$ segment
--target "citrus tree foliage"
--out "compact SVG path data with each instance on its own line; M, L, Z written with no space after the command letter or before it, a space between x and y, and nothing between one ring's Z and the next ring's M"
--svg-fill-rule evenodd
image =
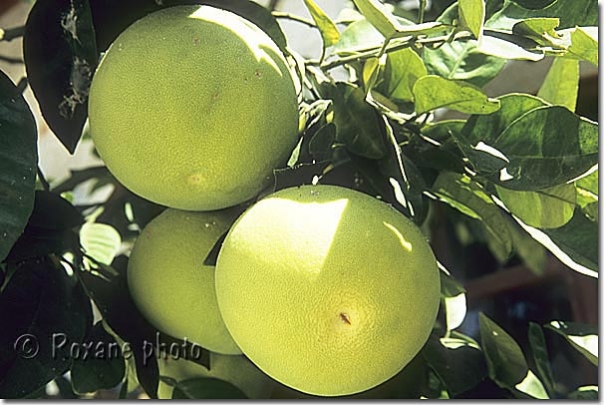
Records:
M597 6L596 0L459 0L434 16L425 12L425 0L415 12L397 10L377 0L354 0L354 7L332 21L313 0L304 0L312 19L275 12L249 1L141 0L36 0L22 34L26 81L15 84L2 72L0 78L0 398L29 398L41 396L47 383L54 380L65 398L118 386L122 398L138 386L150 397L157 396L158 366L143 353L143 342L155 341L158 332L137 312L125 285L126 250L143 226L164 209L130 193L101 166L75 171L63 183L49 185L40 172L35 183L37 153L34 118L21 94L27 83L33 91L47 124L68 151L73 152L86 132L88 90L100 55L126 26L153 10L178 4L210 4L238 13L263 28L286 54L304 84L300 94L300 138L287 166L275 171L274 186L259 195L289 186L312 183L339 184L380 197L427 230L434 207L447 206L455 210L504 266L511 258L519 258L535 271L542 271L545 250L573 270L591 277L598 277L598 124L576 113L579 61L598 65ZM503 398L597 398L597 386L561 391L551 366L545 339L558 334L597 367L597 329L562 319L543 325L529 325L530 353L523 350L494 320L480 314L478 341L457 331L466 313L465 289L442 267L442 306L430 339L415 360L394 379L399 383L386 394L395 397L460 397L481 386L492 387L492 395ZM538 61L549 56L555 59L537 94L512 93L491 99L482 89L512 60ZM319 59L308 59L292 51L278 21L289 18L317 29L323 42ZM226 381L204 378L177 384L173 393L175 398L240 398L244 393ZM74 187L90 181L95 189L111 183L113 191L106 201L92 206L75 205L70 201ZM122 352L122 357L90 352L91 361L73 353L73 347L83 351L87 342L114 343ZM59 329L70 337L59 354L54 352L49 345ZM465 118L450 120L440 118L444 109L458 112ZM9 40L19 32L5 30L2 39ZM219 245L204 260L213 264ZM92 302L98 310L97 323L93 325ZM182 343L160 333L162 342ZM196 361L208 366L207 353ZM33 335L39 342L22 340Z

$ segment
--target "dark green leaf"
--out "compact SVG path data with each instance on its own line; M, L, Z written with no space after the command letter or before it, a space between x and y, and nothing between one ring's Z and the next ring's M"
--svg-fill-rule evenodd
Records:
M366 102L364 92L359 88L341 81L336 86L330 87L328 98L333 99L333 109L334 115L333 122L336 126L336 140L346 146L348 150L360 156L374 159L378 159L384 156L386 152L383 136L383 122L374 108Z
M196 378L182 381L176 384L174 389L172 399L247 399L246 395L238 388L229 382L215 378Z
M587 275L595 276L598 269L598 223L590 220L583 215L577 208L571 221L561 228L543 230L543 233L535 232L535 229L524 225L525 229L538 241L554 254L564 263L575 270Z
M538 10L546 8L550 6L558 0L514 0L517 4L527 9L534 10Z
M499 97L500 105L500 109L495 113L488 115L475 115L470 117L462 130L463 134L472 145L477 145L481 140L492 146L501 133L516 120L525 114L540 107L547 106L542 99L526 94L510 94Z
M4 260L14 244L23 231L33 208L38 155L37 150L37 132L34 118L25 100L18 89L4 73L0 71L0 263Z
M70 170L70 175L66 180L52 188L52 192L59 194L68 191L72 191L76 186L89 180L107 176L108 177L113 178L109 173L107 167L103 165L104 166L99 166L87 168L79 170Z
M309 142L308 147L310 154L318 161L323 161L329 159L333 154L333 146L336 136L336 126L332 122L324 126L317 131Z
M130 296L126 279L127 260L122 256L116 259L115 265L118 275L107 280L87 272L81 273L81 278L107 324L127 343L135 360L137 377L142 387L151 398L156 397L159 374L157 362L153 353L149 357L148 350L149 342L155 342L157 331L145 319L139 312Z
M522 7L516 3L520 3L526 6L530 0L521 0L517 2L509 0L505 2L504 7L491 18L486 25L490 27L511 30L515 23L530 18L560 17L560 29L567 28L571 28L575 26L598 26L598 4L597 0L583 0L579 2L575 0L558 0L553 4L548 7L536 7L542 4L548 0L539 0L535 3L535 7L530 9Z
M79 250L79 239L73 229L83 223L83 217L69 202L55 193L43 191L36 191L35 196L34 207L28 223L23 233L17 241L6 259L13 262L29 258L40 257L52 253L60 254L69 251L75 252Z
M563 184L545 189L533 191L522 191L510 190L496 185L497 194L502 201L509 210L526 224L541 229L558 228L569 222L572 218L574 213L576 201L576 190L574 184Z
M444 170L461 173L464 172L463 154L456 142L457 136L454 134L460 134L465 121L459 120L460 121L442 121L432 125L424 127L421 131L422 136L413 136L408 144L402 145L404 151L414 162L417 166L433 168L440 171Z
M598 366L598 327L593 325L582 324L570 322L558 321L553 321L544 327L554 331L565 338L569 343L589 360L593 365Z
M456 396L475 387L481 381L487 377L487 369L484 355L476 344L472 340L461 334L455 333L452 337L442 338L432 335L428 341L424 350L422 351L429 365L437 374L444 383L448 392L452 396Z
M549 357L545 340L541 326L533 322L529 322L529 327L528 336L533 359L537 372L537 374L542 382L547 392L551 395L554 393L554 388L555 382L552 370L551 370Z
M590 121L581 118L563 107L552 106L534 109L513 122L492 141L492 146L502 152L509 161L502 176L491 178L506 188L526 191L543 189L568 182L584 174L598 162L598 125Z
M481 312L479 317L481 344L485 355L490 377L501 386L505 388L512 388L523 380L527 373L528 369L524 356L520 347L512 337L494 322Z
M599 399L598 390L598 386L583 386L570 393L567 398L573 400L585 400L598 401Z
M441 295L445 297L454 297L465 293L466 291L465 289L456 279L442 271L440 272L441 288Z
M0 398L22 398L42 387L51 380L68 370L73 359L69 349L73 344L79 345L92 323L91 305L81 286L74 277L70 277L61 266L46 258L42 258L25 262L18 267L0 296L0 385Z
M422 77L417 80L413 88L413 93L416 101L415 108L418 114L429 112L439 108L447 108L470 114L489 114L499 110L499 101L491 99L478 88L470 84L460 81L449 80L435 75L428 75Z
M599 170L595 170L593 173L575 182L577 193L577 203L581 208L584 214L592 221L598 221L598 203L599 199L598 197L599 193L598 192Z
M102 322L97 322L83 340L82 348L78 357L74 359L71 369L71 381L74 391L81 394L90 392L94 392L101 389L109 389L118 385L124 377L125 371L125 363L121 347L110 334L107 333L103 327Z
M95 35L89 2L84 0L67 1L41 1L35 3L28 16L23 41L23 52L29 83L39 103L42 114L53 132L69 152L74 152L80 138L87 116L87 103L89 88L98 58Z
M512 239L508 231L506 221L500 209L491 198L481 185L465 175L449 172L441 172L439 176L432 187L432 190L440 200L451 206L464 214L481 222L485 227L489 234L501 247L507 257L512 251Z

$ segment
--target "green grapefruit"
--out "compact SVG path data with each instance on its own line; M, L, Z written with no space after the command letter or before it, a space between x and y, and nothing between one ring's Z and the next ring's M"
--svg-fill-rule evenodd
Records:
M229 228L237 216L233 209L213 212L190 212L171 209L167 209L149 223L138 237L132 250L128 265L127 278L129 290L135 304L145 318L159 330L174 337L196 343L209 350L225 354L241 354L240 350L231 337L223 322L217 304L215 290L214 266L203 265L205 259L217 241Z
M230 333L241 349L259 368L279 382L305 393L326 396L347 395L367 390L391 378L410 362L427 340L437 315L440 297L440 278L436 260L429 245L419 229L408 219L390 206L368 195L342 187L323 185L284 189L259 201L238 218L223 243L216 266L216 291L220 311Z
M273 169L285 163L297 141L298 110L295 80L282 53L270 37L255 25L233 13L208 6L173 6L150 14L134 23L119 35L105 54L93 77L89 100L89 121L92 138L99 154L115 177L134 193L159 204L185 210L213 210L235 205L255 196L269 180Z

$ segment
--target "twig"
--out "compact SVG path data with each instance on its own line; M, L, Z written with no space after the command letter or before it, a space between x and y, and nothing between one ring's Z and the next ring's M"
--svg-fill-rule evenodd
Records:
M317 28L315 23L312 19L308 19L297 15L286 12L277 12L276 11L272 12L272 14L275 18L282 19L286 19L301 23L313 28Z
M0 29L0 40L6 41L10 41L16 38L21 37L23 36L25 28L25 26L19 26L21 27L17 27L9 29Z
M38 165L37 167L37 174L44 191L50 191L50 186L43 173L40 167Z
M450 39L450 35L444 35L444 36L421 38L414 37L404 42L391 42L391 45L383 52L383 45L379 47L375 47L369 50L335 60L321 65L320 67L325 70L328 70L354 61L372 58L381 53L385 53L391 52L417 45L438 44L446 41ZM471 34L464 32L460 32L455 35L455 39L471 39Z
M24 62L23 60L19 58L15 58L3 55L0 55L0 61L2 61L11 64L24 64Z
M272 11L273 11L278 7L279 3L280 0L270 0L268 7L269 10Z
M425 0L419 0L420 5L419 3L418 18L418 23L420 23L420 24L424 22L424 20L426 5L427 1Z

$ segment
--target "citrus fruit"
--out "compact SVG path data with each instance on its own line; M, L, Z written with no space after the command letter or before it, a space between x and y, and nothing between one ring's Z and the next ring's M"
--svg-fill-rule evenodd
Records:
M149 223L138 237L132 250L128 265L127 278L130 293L135 304L145 318L160 331L179 339L186 339L212 351L227 354L237 354L242 353L231 337L223 322L217 304L214 285L214 266L203 265L205 259L217 241L229 228L236 217L234 210L226 210L214 212L190 212L171 209L167 209Z
M190 379L207 377L220 379L230 383L242 391L248 398L255 399L268 398L272 391L274 381L260 370L243 355L222 355L210 351L210 371L204 366L182 358L177 359L161 357L158 360L159 372L161 376L169 377L178 382ZM173 387L160 380L158 387L158 399L168 399L172 397Z
M369 389L392 377L410 362L427 340L438 311L440 295L440 282L436 259L420 230L408 219L390 206L368 195L339 186L319 185L280 190L251 206L232 226L221 248L216 265L216 293L221 314L230 333L241 349L257 366L274 379L297 390L314 395L331 396L351 394Z
M91 135L99 154L115 177L131 191L158 204L185 210L213 210L235 205L255 196L266 184L275 168L285 163L297 141L298 110L295 80L282 53L270 37L259 28L236 14L208 6L173 6L150 14L134 23L119 35L104 55L93 77L89 100L89 119Z

